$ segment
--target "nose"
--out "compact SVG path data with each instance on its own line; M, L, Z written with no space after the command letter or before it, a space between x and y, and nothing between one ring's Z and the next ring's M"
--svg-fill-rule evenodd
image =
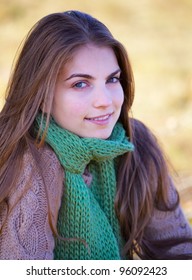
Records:
M110 90L105 87L101 87L96 89L95 90L93 94L93 106L97 108L100 107L107 107L111 105L112 103L112 95L110 91Z

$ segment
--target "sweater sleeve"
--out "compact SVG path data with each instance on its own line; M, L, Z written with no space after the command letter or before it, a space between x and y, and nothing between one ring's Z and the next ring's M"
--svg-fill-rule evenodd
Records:
M145 239L155 241L157 240L176 239L183 238L192 240L192 228L187 220L183 211L179 204L176 209L171 211L162 211L155 208L153 214L145 231ZM187 242L186 242L176 245L170 249L169 253L176 255L182 255L186 254L192 256L192 242ZM177 198L175 188L172 184L169 191L169 201L171 204L175 202Z
M63 176L61 168L53 152L49 150L45 150L43 154L42 160L44 163L43 169L45 174L45 180L43 180L41 175L35 164L34 160L30 153L24 154L23 169L18 179L14 192L8 197L9 207L9 211L8 216L5 202L0 204L0 224L1 228L0 235L0 259L17 259L34 260L53 259L54 241L54 237L50 226L49 217L50 216L54 225L56 224L62 189L62 184ZM50 215L48 214L48 209L50 209Z

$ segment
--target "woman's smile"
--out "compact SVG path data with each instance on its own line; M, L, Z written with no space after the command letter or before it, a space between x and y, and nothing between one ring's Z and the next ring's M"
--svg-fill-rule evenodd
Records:
M107 125L109 122L113 113L108 113L110 114L107 114L95 117L87 118L84 119L93 123L93 124L100 125Z

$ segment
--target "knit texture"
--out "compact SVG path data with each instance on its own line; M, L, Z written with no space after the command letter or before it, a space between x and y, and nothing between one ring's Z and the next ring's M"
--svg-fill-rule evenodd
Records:
M10 215L7 218L7 210L4 202L0 202L0 260L7 259L13 260L17 259L26 260L37 260L54 259L53 251L55 246L54 238L48 216L48 212L51 211L52 223L56 226L61 201L64 177L64 171L60 163L53 150L47 144L45 146L39 149L40 159L39 163L43 172L44 180L40 175L39 170L34 159L29 150L26 151L23 160L22 168L18 174L15 190L9 195L8 199L11 211ZM179 205L174 211L169 211L163 212L159 210L155 209L145 230L144 235L144 239L155 241L156 240L163 240L167 238L192 238L192 229L183 212ZM172 254L192 254L192 243L186 242L172 248ZM177 199L174 186L172 186L169 195L169 200L173 202ZM49 208L47 202L47 193L49 198ZM85 179L87 180L90 185L90 180ZM89 176L87 171L86 176ZM45 186L46 183L46 192Z
M106 140L94 138L82 138L58 126L52 118L46 136L46 141L54 150L65 170L65 187L58 219L57 228L60 235L70 240L65 241L57 239L54 253L55 259L121 259L120 251L122 243L118 221L115 213L114 204L116 189L116 177L114 165L114 158L134 149L133 144L128 141L121 123L117 123L110 137ZM84 170L88 167L93 176L92 183L89 188L85 183L83 177ZM37 117L39 127L41 123L41 117ZM46 125L44 121L43 127Z

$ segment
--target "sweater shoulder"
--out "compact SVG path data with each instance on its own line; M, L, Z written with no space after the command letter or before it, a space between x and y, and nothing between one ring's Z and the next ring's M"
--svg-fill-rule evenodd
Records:
M145 230L145 237L149 240L164 240L168 239L173 240L173 239L177 240L181 239L192 240L192 229L179 203L175 209L167 211L163 211L159 209L155 208L153 214L150 219L148 225ZM192 250L192 242L187 242L179 244L171 249L169 253L178 254L191 254ZM174 204L177 199L177 193L175 188L172 184L169 189L169 201L170 205Z
M0 208L0 224L1 228L0 243L0 259L53 259L54 239L50 224L50 217L53 224L56 225L58 212L62 193L63 177L63 171L55 154L49 147L45 146L36 152L36 160L32 153L28 150L24 153L22 165L22 169L18 173L18 178L14 188L8 198L9 207L9 211L7 214L7 208L5 203L1 203Z
M62 187L64 176L64 172L56 155L50 147L47 145L39 149L34 148L32 153L28 148L25 152L23 157L22 166L21 170L18 173L18 178L14 188L11 193L9 197L9 201L10 205L14 205L17 200L25 193L31 190L35 190L35 185L41 185L44 189L44 193L48 192L49 200L52 201L56 196L60 195L62 191ZM57 187L53 187L53 185L57 185Z

